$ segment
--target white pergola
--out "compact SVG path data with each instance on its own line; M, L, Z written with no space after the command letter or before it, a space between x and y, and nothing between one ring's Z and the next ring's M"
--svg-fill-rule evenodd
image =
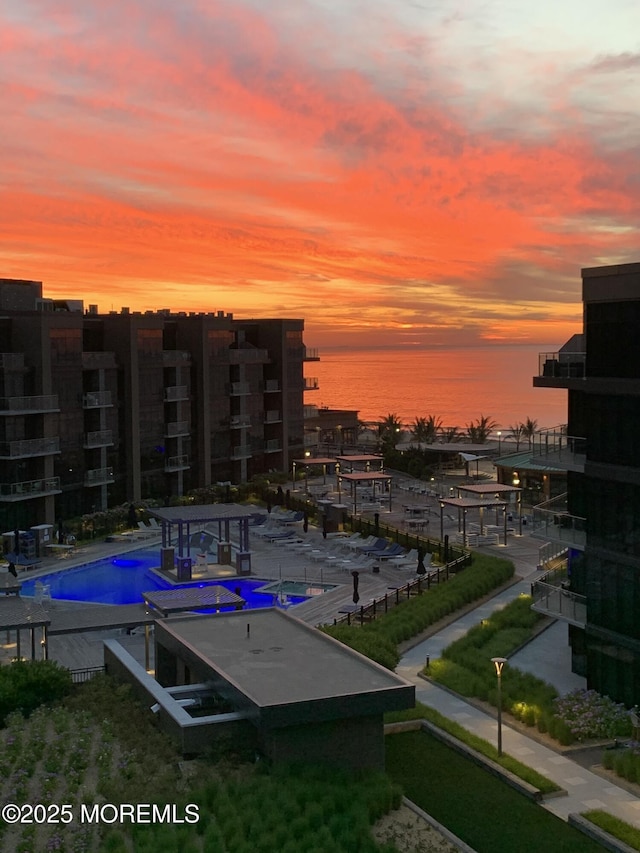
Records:
M339 503L341 503L342 491L342 482L345 481L350 484L354 515L357 514L357 485L364 483L372 483L373 495L375 499L376 485L379 484L389 485L389 511L392 507L392 498L391 489L392 475L383 473L365 472L352 472L350 473L339 473L336 475L338 496Z

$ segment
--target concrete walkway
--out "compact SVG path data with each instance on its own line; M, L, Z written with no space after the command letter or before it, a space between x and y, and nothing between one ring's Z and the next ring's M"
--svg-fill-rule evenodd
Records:
M424 666L428 655L432 661L440 656L443 648L521 593L530 593L530 585L536 574L535 562L530 563L526 553L531 546L523 536L518 556L514 552L518 546L510 547L508 555L516 564L518 573L522 580L453 623L437 634L415 646L403 656L396 672L416 685L416 699L438 711L489 742L497 743L497 720L440 687L421 678L417 674ZM585 768L571 758L571 754L553 750L508 726L503 719L503 750L555 782L567 791L568 795L551 798L543 804L549 811L566 820L570 813L579 813L593 809L602 809L640 829L640 798ZM566 625L556 622L509 660L515 666L533 673L554 685L562 693L585 686L585 680L571 673ZM499 551L495 548L490 548L492 554Z

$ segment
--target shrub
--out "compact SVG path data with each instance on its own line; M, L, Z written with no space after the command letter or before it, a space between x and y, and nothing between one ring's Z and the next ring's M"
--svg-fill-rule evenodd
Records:
M615 703L608 697L600 695L595 690L573 690L564 696L556 699L553 704L554 714L564 722L576 740L581 741L592 738L627 736L631 733L631 721L627 710L624 705Z
M12 712L18 711L28 717L38 706L60 700L72 690L72 682L70 672L53 661L16 661L6 666L0 668L0 725L4 725L7 717Z

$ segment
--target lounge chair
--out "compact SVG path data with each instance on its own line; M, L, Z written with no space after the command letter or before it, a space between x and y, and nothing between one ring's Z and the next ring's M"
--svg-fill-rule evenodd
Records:
M143 538L147 538L151 536L156 536L157 532L148 527L143 521L138 521L137 524L139 530L138 537L141 533Z

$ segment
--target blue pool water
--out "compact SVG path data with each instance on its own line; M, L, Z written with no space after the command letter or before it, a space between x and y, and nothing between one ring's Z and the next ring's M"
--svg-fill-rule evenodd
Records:
M34 595L36 581L49 585L52 599L79 601L106 604L119 604L142 603L142 592L172 589L173 585L150 570L160 566L160 556L157 548L137 550L118 557L107 558L74 568L54 572L23 582L21 591L22 595ZM233 592L239 587L241 596L245 599L249 608L267 607L275 603L276 594L272 588L269 592L255 592L269 582L262 579L233 577L179 585L181 588L220 585ZM294 605L306 600L306 596L286 594L287 604Z

